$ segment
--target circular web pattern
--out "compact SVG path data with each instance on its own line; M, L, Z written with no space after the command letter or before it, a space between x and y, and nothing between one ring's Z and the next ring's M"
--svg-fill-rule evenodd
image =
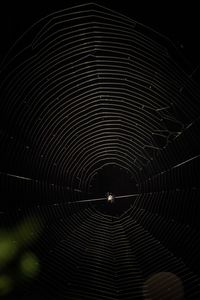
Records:
M1 65L0 101L1 121L1 167L0 174L2 191L1 222L3 227L9 229L28 216L35 219L26 225L29 236L40 232L29 247L40 260L40 273L35 282L15 291L21 297L34 299L40 295L41 299L195 299L200 296L199 265L199 166L199 117L200 109L199 102L200 90L190 76L184 62L178 56L175 48L169 40L148 28L122 15L94 4L88 4L57 12L41 20L32 26L11 49ZM106 192L114 193L115 203L106 202Z

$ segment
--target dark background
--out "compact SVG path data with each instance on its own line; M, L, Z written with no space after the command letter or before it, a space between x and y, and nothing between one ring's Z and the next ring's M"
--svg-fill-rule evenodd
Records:
M125 0L121 1L109 1L99 0L94 2L117 11L134 19L134 20L152 28L160 33L165 35L170 38L191 64L194 70L200 63L199 55L200 51L199 34L199 30L200 24L198 2L184 1L178 2L161 1L157 3L158 1L130 1ZM87 3L93 1L85 1L68 0L64 1L1 1L0 8L0 33L1 37L0 56L0 61L12 45L23 33L27 29L35 22L49 14L55 11L79 4Z
M122 1L104 1L100 0L95 2L121 13L145 25L150 27L171 39L176 46L186 59L191 65L191 69L195 70L200 63L199 23L200 23L199 14L198 1L195 5L190 2L186 3L182 3L176 6L172 3L160 1L160 4L149 1ZM56 0L47 2L41 0L40 2L30 1L14 1L16 2L4 1L0 1L0 33L1 37L0 54L0 62L6 53L15 41L34 23L49 14L62 9L89 1L58 1ZM191 246L189 242L192 241L193 235L188 242L186 238L187 245L184 253L184 240L180 245L174 245L174 239L169 240L169 247L181 253L184 258L194 267L195 263L199 261L196 256L192 257L194 253L199 253L197 245L198 241ZM61 230L58 235L56 224L49 228L47 232L42 239L45 237L46 245L46 251L51 250L54 246L54 240L63 238L62 234L68 227L67 221L65 225L59 225ZM44 275L46 270L49 270L50 259L52 258L53 263L57 263L57 258L59 258L58 263L63 262L62 259L67 259L67 255L62 255L57 252L54 261L54 255L50 251L44 264ZM165 235L163 232L169 233L172 227L175 233L179 233L178 229L172 223L168 229L167 225L160 233L160 240L165 239ZM150 240L146 239L146 231L144 231L144 237L147 247ZM100 182L106 185L103 180L105 176L100 174ZM144 219L143 224L149 223L144 214ZM46 256L47 253L41 248L42 255ZM48 239L51 234L52 236L52 245ZM148 265L140 258L146 268L148 269ZM191 186L196 183L191 178ZM53 272L56 265L51 264ZM190 247L192 250L191 255L188 255ZM111 187L105 187L104 193ZM61 269L57 268L57 271L63 274ZM133 236L132 240L135 241L137 235ZM59 275L58 279L66 277ZM150 259L153 267L154 260ZM112 178L114 174L107 174ZM119 180L118 187L120 187L121 180ZM194 222L199 219L193 217ZM47 274L51 279L51 272ZM99 240L99 234L95 239ZM189 230L186 236L189 237ZM126 194L123 190L121 194ZM188 213L187 209L186 206L186 214ZM73 239L76 240L75 234ZM198 174L197 170L194 174ZM33 290L36 288L33 285ZM162 265L162 258L160 261ZM189 219L192 214L187 218ZM101 191L101 187L98 189ZM140 216L137 218L140 220ZM195 269L198 268L198 264ZM157 262L156 256L155 261Z

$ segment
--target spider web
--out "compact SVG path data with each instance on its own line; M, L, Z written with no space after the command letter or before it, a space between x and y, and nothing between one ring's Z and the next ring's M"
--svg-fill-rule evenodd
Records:
M41 271L35 283L18 292L21 297L33 299L39 295L44 299L162 299L196 299L200 296L199 265L199 166L199 115L200 111L199 100L200 90L184 68L184 62L180 59L178 63L176 50L168 39L146 27L118 13L94 4L87 4L56 12L44 18L32 26L13 46L1 64L0 102L1 126L1 194L3 200L1 206L1 223L3 228L11 228L27 216L34 216L34 220L29 229L33 234L36 227L42 224L42 234L32 247L40 260ZM121 198L120 214L112 214L112 205L103 203L103 213L96 201L81 202L105 196L102 181L97 188L98 174L106 175L107 168L113 171L110 180L115 180L124 172L128 174L127 195L137 193L137 197L129 197L128 204ZM120 180L113 193L120 195ZM125 184L122 175L121 186Z

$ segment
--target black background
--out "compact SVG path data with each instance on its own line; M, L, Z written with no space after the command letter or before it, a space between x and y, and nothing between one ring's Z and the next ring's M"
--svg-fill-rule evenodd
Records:
M121 13L145 25L150 27L171 39L180 51L191 64L191 69L195 70L200 63L199 52L200 54L199 31L199 22L200 24L198 2L195 5L190 2L175 5L175 1L172 3L160 1L160 4L149 1L124 1L94 1L97 3ZM40 2L30 1L18 1L12 2L6 1L1 1L0 8L0 33L1 37L0 56L0 62L6 53L15 41L33 24L45 16L58 10L64 9L68 7L84 3L90 1L77 1L73 0L69 1L41 1ZM192 247L193 253L197 247L198 246ZM104 191L111 190L107 186ZM51 251L51 248L48 241L47 245ZM185 251L185 258L189 257ZM49 266L49 261L47 261L47 270ZM102 179L98 180L105 185ZM49 237L52 233L49 228ZM122 195L126 192L120 191ZM48 238L48 234L45 234L46 238ZM54 241L54 237L52 237L52 241ZM192 261L193 265L196 263ZM113 177L113 175L107 174ZM99 189L101 192L101 187Z

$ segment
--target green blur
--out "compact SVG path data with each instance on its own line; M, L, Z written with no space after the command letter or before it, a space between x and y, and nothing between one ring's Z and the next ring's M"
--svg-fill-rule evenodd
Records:
M12 260L15 256L17 252L17 248L18 248L16 244L14 242L13 244L12 237L8 234L5 233L7 232L0 232L0 270Z
M31 252L26 252L22 257L20 263L20 270L23 275L29 278L33 278L38 274L39 270L39 262L37 257Z
M11 278L7 275L1 275L0 278L0 296L3 296L11 292L13 288L13 283Z
M5 296L12 292L15 287L22 284L26 279L34 279L38 274L40 270L40 266L39 261L36 255L28 250L30 244L34 243L38 238L42 227L38 219L36 220L32 217L30 217L21 222L21 223L12 230L1 230L0 233L0 298Z

